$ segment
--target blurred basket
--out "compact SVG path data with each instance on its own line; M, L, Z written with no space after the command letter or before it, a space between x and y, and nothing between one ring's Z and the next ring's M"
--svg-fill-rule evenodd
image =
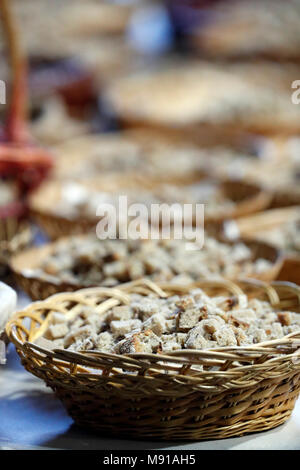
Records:
M135 292L146 295L151 293L162 297L179 293L187 293L192 286L158 286L145 280L125 285L122 289L93 288L71 293L56 294L45 301L34 303L14 316L7 326L7 334L16 347L25 368L34 375L42 379L53 389L77 424L103 433L138 438L201 440L226 438L271 429L283 423L289 418L300 390L300 360L300 333L293 333L280 339L244 347L230 347L201 350L180 350L165 355L140 353L121 355L92 351L79 353L63 350L47 350L33 343L46 330L48 314L55 311L65 315L78 313L81 306L90 305L101 315L112 307L129 303L131 294ZM252 281L235 284L227 281L211 282L196 283L210 295L240 295L246 293L252 297L269 300L275 309L300 311L300 287L285 283L264 284ZM204 371L196 370L197 365L203 365Z
M282 280L295 283L296 284L300 285L300 255L296 256L290 256L286 257L281 268L277 277L278 280Z
M198 125L192 124L174 127L157 123L134 119L122 116L118 116L117 123L118 121L120 127L126 132L139 131L146 131L170 140L184 140L196 145L211 147L215 147L217 141L218 145L231 146L235 146L237 142L249 139L249 132L240 126L222 126L210 124L204 122Z
M96 229L99 218L95 217L80 216L76 217L71 217L63 216L55 212L55 207L60 204L60 199L65 183L64 181L52 180L45 184L31 197L29 202L31 213L38 224L47 234L52 240L63 236L83 234ZM134 174L130 174L125 177L121 175L106 174L106 176L92 179L87 182L79 182L77 183L87 188L98 189L102 191L113 192L125 188L132 187L152 189L153 183L144 178Z
M225 225L225 233L227 231L227 237L231 238L230 230L233 230L233 233L238 237L240 236L255 239L261 239L262 235L267 235L268 231L272 230L290 222L295 221L300 219L300 206L292 207L272 209L240 218L227 224L227 229Z
M206 160L197 146L191 146L191 142L184 139L171 139L158 133L139 130L129 130L125 131L95 134L88 134L66 140L55 148L56 160L53 176L56 179L81 181L99 176L104 173L120 174L130 174L134 173L155 179L157 183L175 183L178 178L179 183L197 173L197 178L207 177L207 165ZM180 165L178 168L176 157L178 150L181 156L185 154L186 149L188 161L192 151L194 166L183 168L179 158ZM165 167L166 156L171 165Z
M60 197L64 183L59 181L52 181L42 187L32 196L30 206L32 214L36 221L52 240L64 236L82 234L95 229L100 218L92 217L71 217L63 216L55 212L55 208L60 202ZM220 181L216 182L224 193L226 197L232 200L235 204L234 208L226 209L213 216L205 216L205 224L219 224L226 219L233 219L262 210L268 206L272 195L267 191L258 185L235 180ZM148 178L144 178L131 174L124 176L110 174L103 178L99 178L94 181L82 182L81 184L89 188L98 188L99 190L111 192L124 190L125 195L127 189L132 187L152 190L159 194L159 190L160 184ZM181 181L182 185L189 183L193 184L204 179L202 173L197 179L197 175L192 179ZM177 179L176 184L181 187Z
M53 243L40 247L29 249L15 256L11 260L10 265L17 283L21 289L25 291L32 300L43 300L56 293L63 292L68 292L89 287L98 287L94 284L89 285L83 285L79 283L68 283L57 278L57 282L48 280L37 275L32 276L27 274L28 270L37 269L40 264L55 250L57 243ZM270 268L260 273L253 273L249 274L252 278L264 281L272 281L276 278L282 266L283 260L281 252L271 245L257 241L240 240L244 243L251 249L253 261L260 258L266 259L273 264Z
M26 194L39 186L42 181L47 177L53 166L52 156L44 149L28 144L22 144L6 142L0 145L0 168L1 174L16 179L23 194Z
M14 254L28 245L32 237L32 234L29 223L23 218L26 213L26 209L24 204L18 201L17 201L0 208L0 272L5 271L10 258Z
M277 209L273 209L246 217L233 222L235 225L235 230L238 235L257 240L268 240L268 232L272 231L272 230L291 222L300 220L300 206L296 206ZM300 255L296 252L285 252L284 255L284 260L281 268L278 273L278 280L293 282L300 285Z
M220 62L187 60L165 61L157 65L119 77L107 85L104 91L106 99L122 128L146 128L170 135L180 135L193 140L198 136L206 142L230 143L232 139L248 134L292 136L299 134L299 108L290 106L290 97L287 91L294 78L299 72L299 64L285 64L284 68L270 61ZM241 99L241 92L250 98L246 101ZM226 94L226 103L222 101ZM225 90L219 91L223 85ZM223 106L227 106L226 114ZM213 101L215 106L209 106Z
M290 188L283 189L279 189L275 191L274 191L270 207L275 209L284 208L292 206L300 206L300 194L299 187L291 184Z

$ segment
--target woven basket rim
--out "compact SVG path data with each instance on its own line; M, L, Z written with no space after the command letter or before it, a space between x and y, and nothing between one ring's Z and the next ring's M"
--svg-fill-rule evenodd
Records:
M23 319L30 318L38 322L34 312L46 307L53 308L61 301L73 302L91 294L103 295L105 299L125 299L129 301L131 293L146 289L163 297L167 297L165 290L170 289L173 295L177 292L186 293L195 288L215 287L226 288L233 295L244 295L241 285L257 289L262 289L268 296L272 306L280 305L280 299L277 293L276 288L288 291L297 297L300 308L300 287L293 283L276 281L270 283L266 283L252 279L240 279L237 283L227 280L206 280L183 286L164 284L156 284L146 278L141 280L124 284L116 288L95 287L83 289L74 292L54 294L44 301L38 301L31 304L23 310L15 314L8 323L6 327L6 332L9 338L19 350L28 351L28 346L32 349L51 359L56 359L70 364L83 365L92 360L96 367L98 359L110 361L110 368L117 367L113 365L113 361L143 365L143 360L150 360L156 364L162 361L180 364L199 364L200 358L213 357L222 360L232 359L246 361L247 357L253 358L253 354L262 358L266 358L270 352L272 359L285 357L289 361L292 354L285 354L282 348L292 345L300 347L300 331L291 333L281 338L246 346L230 346L197 350L178 350L165 355L144 353L134 353L126 355L97 351L71 352L60 349L49 350L39 346L28 340L18 338L16 331L19 322ZM240 367L246 370L253 366L243 365ZM120 301L116 300L114 306L120 305ZM207 374L200 371L198 375ZM36 334L34 340L41 335ZM32 309L33 315L29 316ZM213 370L210 374L214 375Z
M226 141L234 140L234 138L251 134L256 135L268 136L272 137L277 134L289 136L299 133L299 126L293 122L286 124L282 121L275 124L269 118L268 122L264 119L260 121L244 123L241 122L223 123L221 132L219 127L216 123L202 122L185 123L182 125L167 123L150 119L140 119L135 116L130 116L123 113L118 113L118 119L123 129L149 129L158 132L170 134L182 133L185 136L188 132L190 137L196 141L200 131L204 131L213 137L217 136Z

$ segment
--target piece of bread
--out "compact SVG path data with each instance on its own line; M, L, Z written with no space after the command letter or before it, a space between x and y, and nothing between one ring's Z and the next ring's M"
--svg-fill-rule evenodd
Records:
M101 351L106 353L129 354L139 353L154 354L166 354L172 351L190 349L196 350L250 345L283 337L300 329L300 317L298 313L288 311L278 312L266 301L252 300L242 296L236 298L228 297L209 297L200 289L194 289L184 296L157 297L153 294L148 296L133 293L130 304L116 306L102 314L84 305L78 311L76 316L71 318L55 311L48 320L48 327L43 336L48 342L53 342L51 349L61 347L62 342L65 349L73 351Z

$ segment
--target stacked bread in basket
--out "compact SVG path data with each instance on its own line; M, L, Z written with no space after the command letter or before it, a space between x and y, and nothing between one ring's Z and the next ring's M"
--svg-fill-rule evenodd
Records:
M300 248L300 195L297 185L299 109L288 102L286 86L300 69L298 63L287 63L281 67L266 61L219 62L214 59L201 60L172 57L156 66L105 79L100 90L95 70L90 71L94 81L120 128L114 132L86 133L85 104L76 101L69 88L51 91L55 99L65 99L63 110L70 120L79 118L81 135L67 139L49 137L58 126L43 124L43 135L47 137L54 163L50 176L26 200L31 223L49 240L45 243L20 250L7 260L16 284L34 302L12 316L6 324L6 336L15 346L25 368L49 385L78 425L117 436L171 440L202 440L226 438L274 428L288 420L300 391L300 263L297 254ZM127 206L116 216L114 232L108 231L110 207L117 213L125 196ZM116 34L122 34L130 12L124 9ZM83 34L88 16L72 24ZM164 208L154 223L151 216L154 205ZM192 208L188 219L179 219L186 204ZM197 208L204 205L204 217L199 224ZM28 34L27 42L36 48L39 44ZM171 206L177 206L168 218L163 216ZM44 98L35 97L35 104L44 105ZM136 222L141 206L145 215ZM136 228L133 237L128 226ZM179 222L184 230L178 235ZM48 59L52 52L43 50Z

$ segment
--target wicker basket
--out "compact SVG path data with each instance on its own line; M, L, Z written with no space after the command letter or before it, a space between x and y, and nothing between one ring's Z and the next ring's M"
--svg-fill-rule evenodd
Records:
M202 88L204 82L208 83L209 78L204 75L210 68L212 82L219 74L218 67L212 71L213 63L203 62L180 62L162 63L161 66L126 76L114 81L106 87L106 97L114 114L123 128L144 128L158 130L162 133L170 133L196 140L198 136L205 141L209 139L222 144L230 139L247 134L268 136L290 136L299 134L298 109L278 107L274 107L272 112L269 108L254 109L246 108L242 105L238 114L227 112L226 117L219 114L196 115L197 111L193 106L188 114L188 103L192 103L193 95L200 111L202 104L198 97L206 95L206 99L216 99L211 89L206 87ZM289 99L286 92L295 75L299 74L299 65L290 64L283 68L279 78L276 68L271 63L253 60L240 66L236 63L223 63L223 73L235 75L237 80L244 84L251 94L261 92L263 88L268 89L273 96L282 100ZM173 104L173 109L165 111L166 95ZM179 107L184 97L184 111ZM194 78L194 84L189 80L188 76ZM231 102L231 94L229 89L228 98ZM232 82L231 87L234 95L234 86ZM272 88L268 86L272 80ZM143 107L139 106L142 99ZM168 77L166 81L166 72Z
M228 125L224 126L206 123L196 124L191 124L179 126L170 126L159 123L133 119L126 117L116 116L117 121L122 129L126 132L131 132L136 130L141 131L146 131L162 137L160 138L167 138L173 140L188 141L196 145L212 147L216 147L216 141L219 145L228 146L235 146L237 142L240 142L249 138L249 132L240 126L232 126Z
M291 334L281 339L244 347L229 347L206 350L180 350L167 355L139 353L123 355L94 352L77 353L64 350L46 350L33 343L46 330L48 314L54 311L67 315L74 315L82 305L94 306L100 316L114 306L128 303L133 292L145 295L152 293L162 297L176 293L186 293L191 287L165 285L160 287L146 280L141 280L118 289L93 288L70 293L57 294L42 302L36 302L14 316L7 326L7 334L16 347L25 368L34 375L42 379L53 389L77 424L94 429L102 433L138 438L176 439L197 440L225 438L270 429L282 424L289 418L300 390L300 332ZM285 283L264 284L257 281L245 281L238 285L228 281L208 282L196 283L211 295L229 294L238 295L245 292L252 297L269 300L276 309L300 311L300 287ZM192 366L201 364L205 371L200 371Z
M197 169L193 168L183 171L174 164L171 172L162 171L150 158L162 149L169 149L169 157L171 161L173 154L179 147L182 151L185 147L189 151L191 145L190 141L163 136L159 133L137 130L127 130L118 132L102 134L90 134L66 140L56 147L55 152L57 156L56 165L52 174L55 179L79 181L91 179L98 175L100 176L104 173L111 173L115 176L121 173L124 179L124 174L139 173L154 179L159 183L172 183L190 178L197 172L197 178L202 175L203 179L208 176L207 168L200 156L196 159ZM124 163L120 166L114 159L116 155L121 156ZM139 164L135 169L136 161L132 159L133 151L138 158ZM104 165L104 156L106 162L114 163L111 167ZM237 149L241 151L241 144ZM81 170L85 164L85 171ZM161 155L162 160L165 154ZM95 160L98 154L99 159ZM194 150L198 149L195 145Z
M82 217L74 218L70 218L55 213L55 207L59 204L60 196L63 187L63 183L58 181L52 181L44 186L32 196L30 205L32 214L36 221L48 235L52 240L64 236L82 234L95 230L99 219ZM219 184L227 197L236 203L234 208L225 210L215 216L205 216L205 224L219 224L226 219L233 218L233 219L262 210L267 207L271 199L271 194L257 185L240 181L219 180ZM97 178L96 180L82 183L88 187L100 188L103 191L120 191L123 187L125 193L129 186L137 188L145 188L150 190L154 190L159 194L159 183L152 180L134 175L119 176L115 175L108 175L104 178ZM197 180L197 175L188 183L194 184ZM188 184L186 180L181 184ZM199 180L203 179L202 173Z
M96 226L100 218L92 217L82 217L74 218L60 215L55 212L55 207L59 205L62 191L65 183L57 180L52 180L41 187L30 199L30 209L33 217L41 228L44 230L51 239L56 239L63 236L83 234L96 230ZM129 185L133 188L142 188L153 189L153 182L135 174L129 174L124 177L119 175L109 174L104 177L92 179L87 182L81 182L80 184L88 188L98 189L103 191L112 192L125 188L128 189Z
M41 277L35 276L30 276L26 275L26 269L36 269L53 251L56 246L56 241L45 246L32 248L18 254L11 259L10 266L14 274L16 281L20 288L26 292L32 300L43 300L56 293L63 292L70 292L88 287L95 287L95 285L88 286L86 285L68 283L63 281L50 281ZM268 282L274 280L277 276L283 264L283 257L280 251L271 245L263 242L248 240L240 240L250 248L254 260L261 258L266 259L272 263L272 267L261 273L253 273L250 277Z

